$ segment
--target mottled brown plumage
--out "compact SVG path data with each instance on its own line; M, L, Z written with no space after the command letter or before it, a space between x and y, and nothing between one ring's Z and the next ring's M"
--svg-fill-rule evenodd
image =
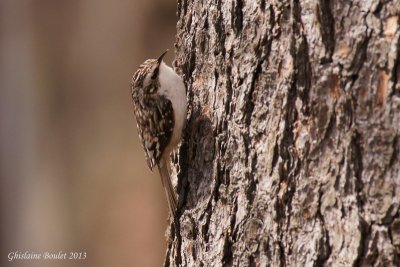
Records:
M133 76L132 81L132 97L134 110L139 134L146 157L148 165L151 170L157 165L161 176L161 180L166 192L167 198L171 212L174 216L177 206L177 201L170 177L169 170L169 153L176 147L179 142L182 130L186 117L186 95L183 82L179 76L170 68L161 61L165 53L157 59L150 59L141 64Z

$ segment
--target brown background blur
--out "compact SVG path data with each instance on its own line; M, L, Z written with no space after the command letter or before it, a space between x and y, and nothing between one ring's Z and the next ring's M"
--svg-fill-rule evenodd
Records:
M130 86L131 77L138 65L148 58L155 58L167 48L171 50L165 60L169 65L173 58L176 18L176 1L122 0L115 1L95 0L73 0L63 1L41 0L0 0L0 238L1 266L161 266L165 251L164 231L166 227L167 206L159 178L148 170L138 138L131 105ZM83 261L43 261L21 260L7 263L7 254L14 251L25 252L87 252L87 259Z

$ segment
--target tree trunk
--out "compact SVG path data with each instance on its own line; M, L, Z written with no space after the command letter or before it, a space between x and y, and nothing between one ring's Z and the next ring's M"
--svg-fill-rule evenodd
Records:
M400 20L400 1L328 1L320 0L283 2L276 0L195 1L179 0L175 66L186 82L190 108L184 141L179 154L178 190L180 207L175 224L171 225L165 266L399 266L400 238L399 204L400 200Z

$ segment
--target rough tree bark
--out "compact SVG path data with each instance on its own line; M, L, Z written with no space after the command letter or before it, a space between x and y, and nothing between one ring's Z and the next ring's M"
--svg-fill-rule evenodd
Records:
M172 224L165 265L173 266L399 266L400 238L399 204L400 200L400 32L399 24L400 0L363 1L295 0L290 1L240 0L230 1L214 0L179 0L175 66L181 73L187 85L190 110L184 141L179 154L179 178L178 187L180 210L176 223Z

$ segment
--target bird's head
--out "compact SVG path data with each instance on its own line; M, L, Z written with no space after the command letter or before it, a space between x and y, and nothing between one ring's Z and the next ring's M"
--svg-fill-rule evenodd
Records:
M151 94L156 93L159 87L160 66L164 57L168 51L167 49L165 52L160 55L157 59L149 59L142 63L137 70L133 76L132 81L132 94L136 90L141 90L145 94Z

